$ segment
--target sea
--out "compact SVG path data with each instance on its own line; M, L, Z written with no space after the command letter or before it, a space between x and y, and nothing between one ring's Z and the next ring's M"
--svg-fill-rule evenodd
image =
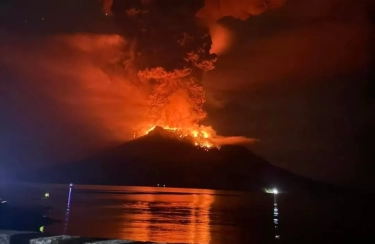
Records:
M362 194L337 194L321 193L317 194L284 192L277 188L277 194L258 192L226 191L202 189L173 188L161 185L152 187L82 185L68 184L64 185L19 183L1 184L0 198L5 199L14 206L52 206L49 216L61 222L43 228L45 233L56 235L64 234L91 237L171 243L199 243L203 244L214 243L220 244L233 243L340 243L352 240L356 243L375 243L374 206L374 196Z

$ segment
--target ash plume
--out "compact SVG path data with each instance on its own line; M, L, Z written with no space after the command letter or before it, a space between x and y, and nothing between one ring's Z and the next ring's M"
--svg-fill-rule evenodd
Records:
M102 9L105 14L110 15L112 14L112 9L111 9L113 4L113 0L100 0L102 3L103 8Z
M206 116L203 106L205 102L205 95L201 79L204 72L214 69L216 54L210 54L211 40L206 28L198 26L194 21L194 17L197 7L188 2L169 3L170 9L166 9L164 5L167 1L130 1L124 6L114 0L112 8L115 17L122 18L118 25L123 28L123 34L133 45L125 53L121 62L127 66L127 74L131 76L135 82L148 87L148 110L145 116L149 119L141 124L139 130L145 131L154 126L160 126L166 128L200 128L199 124Z
M17 81L13 84L18 91L27 90L32 94L41 94L40 99L45 98L62 108L58 112L72 122L87 124L100 137L115 141L122 141L131 137L133 126L143 120L143 115L147 107L147 88L143 84L135 83L127 76L120 60L123 55L123 49L130 45L123 37L115 35L76 34L74 35L58 35L46 37L33 37L29 39L21 39L17 36L8 36L1 41L3 46L8 47L3 52L0 62L3 66L8 68ZM30 109L34 109L32 100L29 105ZM28 94L23 94L26 99Z
M21 159L5 159L9 161L29 161L27 157L33 157L35 161L46 162L50 159L58 158L62 161L68 161L81 155L105 146L109 142L119 143L133 138L134 132L146 130L153 126L174 127L184 127L194 131L203 131L209 135L218 138L212 127L202 125L207 115L204 107L206 100L206 92L202 83L204 73L214 69L217 56L228 50L231 35L230 31L219 26L215 29L210 25L201 25L195 16L205 3L201 0L183 1L127 1L105 0L103 4L103 15L110 15L118 25L119 35L103 35L82 33L72 34L56 34L49 36L38 36L20 37L15 34L1 33L0 43L2 47L0 59L1 68L8 71L14 82L9 82L5 78L2 86L12 92L0 95L2 100L12 103L3 110L10 121L18 121L16 125L3 125L2 151L11 151L21 147L28 148L29 152L20 154ZM48 148L48 154L39 149ZM222 138L215 143L220 144Z
M232 17L238 19L245 20L252 16L258 15L263 13L269 10L280 7L287 1L285 0L204 0L204 6L196 13L196 17L202 20L206 23L216 22L217 21L224 17Z
M123 50L132 44L119 35L79 34L64 34L49 36L35 36L21 37L15 34L0 33L1 52L0 61L1 69L6 71L2 86L6 92L2 93L0 97L3 115L0 159L4 161L26 163L30 166L36 165L41 166L48 163L72 161L83 158L92 153L123 142L133 137L134 126L145 121L144 117L147 111L148 88L145 84L135 83L126 73L122 62ZM3 124L13 120L11 124ZM20 152L12 154L8 152Z
M147 69L139 72L139 76L142 81L148 82L153 79L155 82L153 89L148 101L150 109L149 113L153 125L167 125L171 127L188 127L204 119L206 115L202 107L205 101L205 97L203 87L193 78L188 76L192 73L189 69L176 70L168 72L161 68L155 68L151 70Z
M243 19L259 14L283 4L283 0L265 1L247 1L239 0L234 2L221 0L191 1L143 1L139 0L123 2L119 1L103 1L103 11L107 14L112 12L122 30L124 35L133 45L126 51L121 62L126 65L128 74L135 80L149 88L147 122L140 124L140 134L152 127L158 126L166 128L201 128L200 122L204 120L206 116L204 105L206 98L202 82L203 74L215 68L216 56L227 51L231 41L231 32L215 22L221 18L227 16ZM228 143L237 139L244 142L252 141L238 137L233 137ZM211 135L217 135L210 127ZM204 25L198 23L203 21Z

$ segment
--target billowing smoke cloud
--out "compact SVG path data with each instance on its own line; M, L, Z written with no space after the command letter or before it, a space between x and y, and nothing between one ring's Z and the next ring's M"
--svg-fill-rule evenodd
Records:
M228 28L218 23L213 23L209 25L209 30L212 41L211 50L210 48L210 53L214 53L220 56L221 55L227 52L230 48L234 41L234 33Z
M219 20L224 17L231 17L243 20L245 20L252 16L258 15L263 13L268 10L280 7L287 1L285 0L204 0L204 7L196 13L196 17L203 20L204 22L209 23L215 22Z
M249 138L242 136L228 136L226 137L222 136L218 136L213 139L213 140L215 144L220 145L247 145L255 143L259 141L259 140L253 138Z
M172 29L177 22L173 18L162 20L171 21L167 26L161 21L162 9L152 8L157 12L155 18L148 19L149 8L153 1L140 1L144 9L133 14L123 11L130 21L125 29L126 40L118 35L99 35L87 34L22 37L1 33L1 49L0 64L8 76L1 84L9 92L2 94L2 98L11 104L2 103L5 118L2 122L1 160L12 162L19 161L26 161L30 158L40 161L58 158L61 162L80 152L84 158L83 147L98 146L103 142L123 141L132 138L134 131L154 125L168 125L168 127L188 127L197 131L204 131L203 136L216 134L213 129L199 124L206 116L203 106L206 99L201 79L202 74L213 69L216 57L210 53L223 54L232 40L232 32L219 25L210 24L210 33L214 42L212 48L208 30L197 26L194 17L196 9L190 14L188 9L185 15L192 20L190 26L181 25L182 29ZM221 14L204 16L212 3L208 1L198 15L207 19L216 21ZM112 14L114 0L103 0L103 13ZM139 15L144 14L150 25L143 28L135 24ZM8 153L21 148L29 148L21 153ZM165 31L152 36L152 28ZM13 159L6 158L10 155L18 155L22 158ZM253 14L260 11L250 8L249 13ZM218 136L217 144L224 140ZM266 9L275 6L267 4ZM182 4L190 5L189 0ZM228 14L236 18L236 14ZM18 121L13 124L8 121ZM182 75L174 77L177 73ZM171 29L165 30L166 26Z
M363 160L361 133L368 134L368 129L361 124L366 121L365 112L368 82L373 83L367 77L371 60L370 52L373 42L371 38L372 28L369 18L373 16L366 13L369 1L337 0L307 0L305 1L289 1L280 10L266 16L258 16L251 20L242 22L238 40L227 54L219 58L215 70L206 74L205 80L205 89L208 94L207 103L218 108L216 117L214 108L209 113L213 120L223 117L219 113L228 115L220 125L214 125L216 129L230 135L240 131L247 135L252 135L260 139L259 143L253 144L252 149L257 153L265 156L268 160L302 175L332 181L332 178L346 177L353 174Z
M7 70L8 77L3 85L8 91L2 98L9 103L2 111L10 115L4 115L2 122L11 121L17 121L17 125L3 125L4 132L1 141L9 149L0 154L3 158L10 153L12 147L20 149L20 144L25 144L24 148L34 145L39 148L34 148L35 153L45 151L40 148L49 148L43 155L32 157L26 152L16 154L22 157L29 157L41 161L53 158L66 159L82 151L82 146L87 148L105 146L106 141L116 143L132 138L136 125L142 122L147 115L147 104L148 90L145 84L136 83L126 75L124 64L119 60L128 44L122 37L115 35L76 34L45 37L33 37L21 39L17 36L4 35L1 41L2 51L0 63L4 70Z
M268 22L260 23L257 28L263 33L251 36L236 45L227 56L220 59L220 63L217 69L207 74L208 85L212 88L210 92L215 93L214 89L221 90L239 90L279 81L302 81L307 82L352 72L365 68L369 58L369 26L366 19L363 1L358 1L354 6L351 1L328 0L330 1L308 1L304 4L296 3L284 6L283 11ZM230 83L226 81L232 78L235 73L236 77ZM252 30L248 23L245 28Z
M238 19L245 20L252 16L261 14L269 10L281 7L287 0L205 0L204 5L196 14L196 18L209 27L210 33L212 40L212 45L211 52L220 55L228 51L233 43L235 34L227 28L217 22L224 17L230 17Z
M285 0L204 0L204 7L196 13L196 17L203 20L208 23L215 22L224 17L231 17L240 19L245 20L251 16L262 14L268 10L280 7L287 1ZM108 14L112 14L112 10L113 0L100 0L103 5L103 11ZM144 5L151 4L152 0L139 0Z
M148 102L150 107L150 115L153 125L161 126L178 127L180 128L189 127L201 121L206 115L202 108L203 104L205 101L203 87L199 85L192 77L189 77L191 70L187 69L179 70L175 70L171 72L166 71L160 67L150 70L148 69L140 71L139 75L141 79L147 82L152 79L156 80L152 93L149 98Z
M209 27L212 43L211 53L214 53L220 55L227 51L233 42L234 34L227 28L216 22L224 17L232 17L238 19L245 20L252 16L258 15L270 10L281 7L287 0L202 0L204 3L203 7L196 12L195 17ZM103 12L106 14L112 14L113 0L101 0L103 4ZM148 6L152 4L152 0L140 0L141 5ZM132 8L131 11L138 11Z
M103 12L108 15L111 15L112 13L112 9L111 9L113 4L113 0L101 0L103 8Z
M142 83L150 84L151 90L148 98L149 112L149 123L138 133L142 134L155 126L166 128L177 128L192 131L200 131L202 127L198 124L207 116L202 107L206 100L201 78L203 73L213 69L216 61L214 54L223 54L229 49L234 37L230 30L215 22L223 17L228 16L236 18L245 19L253 15L260 14L268 10L282 5L284 1L223 1L205 1L202 9L192 9L185 6L188 2L171 3L173 7L167 16L162 14L165 7L162 2L154 1L133 1L125 6L117 7L116 12L122 15L128 38L135 44L133 52L138 54L137 56L127 57L125 62L131 64L134 70L138 70L138 77ZM103 1L103 8L106 15L113 7L114 1ZM181 22L180 14L191 19L191 23ZM207 27L197 26L195 19L203 20ZM246 143L250 141L239 137L233 137L228 141L240 140ZM214 131L207 127L205 132L210 131L210 136L216 135ZM175 28L174 25L180 25L182 28ZM175 10L184 8L184 12ZM166 22L171 22L170 26L166 26ZM132 29L131 25L135 25L137 29ZM129 14L130 11L137 14ZM225 140L216 140L221 142Z

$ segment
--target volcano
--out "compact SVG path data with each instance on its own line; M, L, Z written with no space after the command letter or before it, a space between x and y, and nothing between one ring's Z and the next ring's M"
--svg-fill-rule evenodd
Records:
M244 146L234 145L228 145L208 150L200 147L194 146L188 138L181 139L174 133L158 127L146 135L100 153L83 161L43 169L31 178L47 183L64 183L114 185L158 186L220 189L241 190L258 190L271 187L275 187L288 191L314 189L323 185L293 174L271 164L254 154Z

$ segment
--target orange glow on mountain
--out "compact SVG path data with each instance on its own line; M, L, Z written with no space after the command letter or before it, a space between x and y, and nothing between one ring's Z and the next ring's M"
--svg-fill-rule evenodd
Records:
M206 113L203 109L203 105L206 100L202 84L192 75L192 69L187 68L177 69L172 71L168 71L161 67L150 69L146 69L138 72L138 77L143 84L147 84L150 89L147 103L148 105L148 112L144 119L145 124L141 125L134 135L136 137L147 135L157 127L162 127L165 131L174 133L177 138L190 140L195 145L207 149L217 146L211 139L217 135L212 127L200 125L199 122L206 117ZM206 71L213 65L211 64L205 68Z
M147 112L142 123L138 125L133 137L135 138L147 135L158 127L163 129L169 135L176 139L187 141L198 147L208 150L214 148L220 148L221 145L230 144L248 144L254 142L252 138L238 137L226 137L217 135L215 130L210 126L201 125L200 122L206 117L206 113L202 107L206 100L205 93L202 84L195 78L191 74L192 70L188 68L178 69L172 71L168 71L161 67L151 69L146 69L138 72L138 76L142 84L144 84L149 88L149 92L147 104ZM210 65L206 65L206 70L209 70Z
M215 143L216 132L209 126L205 126L199 125L188 128L181 128L165 126L158 126L162 128L166 131L174 134L176 138L182 139L186 139L195 145L195 146L203 148L207 150L213 148L219 148L219 144ZM134 134L134 137L138 137L146 135L153 131L157 126L152 126L147 129L139 131L139 132Z

